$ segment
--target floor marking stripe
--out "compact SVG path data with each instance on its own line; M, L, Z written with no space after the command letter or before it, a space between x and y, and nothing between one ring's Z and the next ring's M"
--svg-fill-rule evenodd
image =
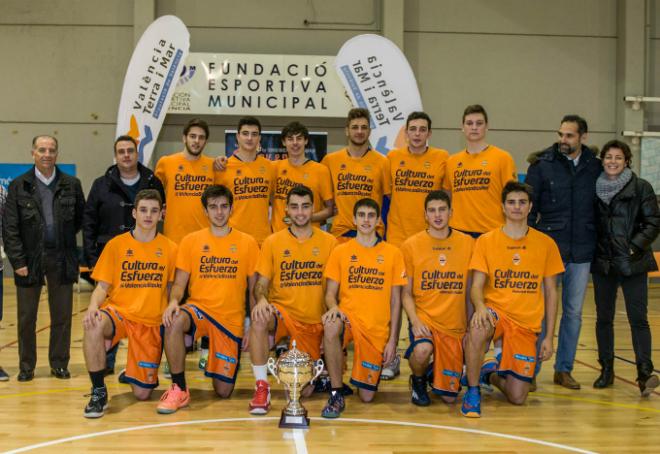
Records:
M304 431L301 429L293 429L293 436L296 448L296 454L308 454L307 446L306 445Z
M540 445L585 454L593 454L593 452L570 446L526 437L466 428L401 421L378 420L351 418L343 418L330 421L320 417L312 417L311 420L332 424L348 422L353 423L357 422L362 423L406 426L444 430L489 436ZM277 421L278 417L254 417L252 418L232 418L183 421L137 426L91 433L68 437L35 444L7 451L6 454L20 453L73 441L88 439L102 436L136 431L169 427L203 424L229 422ZM295 429L294 436L297 451L299 449L298 437L302 437L304 451L298 451L304 454L308 453L304 441L304 432L299 429Z

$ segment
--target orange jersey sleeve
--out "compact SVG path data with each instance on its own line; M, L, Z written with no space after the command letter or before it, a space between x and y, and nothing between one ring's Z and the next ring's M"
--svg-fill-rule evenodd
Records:
M557 246L551 238L530 227L528 233L523 239L516 240L509 238L500 228L478 237L470 266L470 268L487 274L487 282L484 289L484 296L486 304L505 313L509 318L519 325L536 332L540 332L545 306L542 286L543 278L563 272L564 268Z
M448 154L445 150L430 147L425 153L418 155L410 153L407 148L393 150L387 155L390 165L390 173L392 184L391 202L388 216L387 241L399 247L407 239L426 228L426 224L424 216L424 201L427 194L432 191L441 189L442 181L445 171Z
M258 156L253 162L244 162L233 156L227 160L227 168L218 174L216 181L220 184L227 186L232 192L234 199L230 221L231 226L254 237L260 245L271 232L269 216L269 207L270 197L274 187L276 177L274 164L262 156Z
M168 283L173 280L177 250L176 244L160 234L148 243L139 242L128 232L112 239L106 246L94 269L92 277L97 281L104 282L110 285L108 299L128 320L151 326L160 326L162 314L168 302Z

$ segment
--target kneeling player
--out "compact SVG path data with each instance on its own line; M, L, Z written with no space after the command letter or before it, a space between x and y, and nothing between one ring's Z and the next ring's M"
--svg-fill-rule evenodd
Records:
M205 376L212 378L214 390L221 398L228 398L233 390L240 362L240 352L244 328L246 288L252 289L256 277L255 268L259 252L256 240L249 235L229 227L228 223L232 208L233 198L231 191L223 186L214 185L206 188L200 199L210 223L210 227L188 234L180 243L176 264L176 275L170 298L170 303L162 316L165 327L165 349L173 383L163 395L157 409L158 413L170 414L189 404L190 395L185 378L185 334L196 338L203 336L209 337L209 358L205 367ZM189 296L185 305L178 306L188 284Z
M287 193L286 213L291 222L289 227L271 235L264 241L257 271L259 276L255 289L256 304L252 311L249 347L256 383L254 396L249 405L250 414L266 414L270 405L270 394L266 366L269 348L269 333L276 343L287 336L296 341L297 348L309 354L313 360L319 360L323 331L321 317L324 311L324 296L323 271L329 256L337 242L335 237L311 225L314 206L314 195L307 186L296 186ZM303 396L309 396L314 389L311 385L303 390Z
M328 310L322 317L324 328L324 353L332 387L329 399L321 414L327 418L338 418L345 406L342 390L343 350L350 342L354 341L354 357L350 382L359 388L358 394L363 402L371 402L377 391L382 365L390 362L396 353L401 305L401 287L407 283L404 261L400 250L394 246L380 240L376 233L376 228L380 220L380 206L372 199L364 198L355 203L353 211L357 232L357 237L336 247L331 254L325 272L327 280L326 303Z
M107 392L104 382L106 352L124 338L129 340L127 365L125 375L137 399L146 400L158 385L158 370L162 354L161 317L166 306L169 286L174 277L176 254L176 244L157 232L157 224L162 214L162 200L157 190L149 189L138 192L133 213L136 223L135 229L112 239L104 249L91 275L98 284L92 294L90 304L83 320L84 329L83 348L87 367L92 383L91 398L84 411L84 416L90 418L102 417L108 405Z
M539 359L544 361L550 359L553 353L553 338L556 316L557 301L556 276L565 270L556 244L551 238L527 225L527 217L531 209L531 186L512 181L506 184L502 193L502 199L505 222L504 226L484 234L477 240L470 267L473 272L471 297L475 310L470 323L465 350L468 385L468 390L464 396L461 412L466 417L480 417L480 382L493 385L500 389L511 403L519 405L525 403L534 372L536 361L536 344L544 314L547 326L547 334L541 344ZM482 364L485 348L492 339L503 339L502 361L489 360Z
M469 275L468 269L475 241L470 236L450 228L448 224L451 214L451 203L448 195L442 191L433 191L425 197L425 217L429 229L417 233L403 243L401 249L405 259L408 282L402 291L403 306L410 322L410 346L406 354L411 368L412 400L414 405L425 406L430 404L427 388L426 374L431 356L433 356L433 374L432 391L448 403L453 403L459 391L463 362L462 340L466 330L466 318Z

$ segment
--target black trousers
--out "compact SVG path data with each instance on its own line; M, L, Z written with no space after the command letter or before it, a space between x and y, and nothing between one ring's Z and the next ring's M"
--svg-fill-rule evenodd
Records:
M48 301L51 320L49 350L49 363L51 368L67 368L70 358L73 288L73 284L61 284L60 279L61 266L54 255L45 254L43 261L48 292ZM19 366L21 371L33 371L36 365L37 357L36 334L36 325L39 302L42 286L35 287L17 287L18 326L17 324L19 344Z
M626 277L622 276L615 272L611 272L607 275L592 273L597 314L596 333L598 348L599 360L607 362L614 359L614 334L613 323L615 315L617 291L620 285L623 291L626 310L631 332L637 366L645 365L652 366L651 353L652 345L651 334L647 318L648 290L647 273Z

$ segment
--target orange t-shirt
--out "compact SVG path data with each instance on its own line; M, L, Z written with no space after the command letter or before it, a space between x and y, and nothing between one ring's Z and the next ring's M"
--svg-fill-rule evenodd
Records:
M403 256L400 250L391 244L381 241L374 246L369 248L362 246L355 238L336 247L331 254L325 269L325 277L339 283L339 308L348 310L355 318L350 321L358 324L362 327L362 331L368 333L376 339L385 343L389 338L391 291L393 286L404 286L407 282L407 278Z
M286 198L289 191L294 187L300 185L304 185L310 188L314 195L313 205L314 205L313 211L317 212L326 207L324 202L333 199L332 182L328 168L312 160L308 160L299 166L292 165L288 159L275 161L276 174L276 178L272 208L271 224L273 232L279 231L288 227L284 220L286 216ZM320 227L320 223L316 222L313 226Z
M503 187L508 181L517 180L516 170L514 161L509 153L490 144L484 151L476 154L471 154L464 150L449 157L447 161L445 175L443 181L443 189L451 192L453 213L450 223L451 227L464 231L484 233L499 227L504 224L504 217L502 209L501 195Z
M209 226L209 222L201 202L201 195L206 188L214 183L213 159L203 155L197 160L193 161L186 159L183 152L161 157L156 166L155 174L160 180L164 186L167 202L164 221L164 235L177 243L187 234Z
M296 320L304 323L313 324L321 323L321 315L325 312L324 296L325 288L323 276L323 272L329 256L337 243L335 237L317 228L313 228L313 235L308 239L301 241L294 237L288 229L278 231L267 238L262 245L262 251L256 272L270 280L269 297L269 302L281 305Z
M254 274L259 252L259 248L255 240L249 235L234 229L225 237L217 237L207 228L189 234L181 241L176 262L177 268L190 274L188 287L190 295L187 302L198 306L219 321L237 337L242 337L245 317L245 295L248 277Z
M544 317L545 303L542 286L543 278L559 274L564 271L563 263L556 243L548 236L530 227L526 236L518 240L511 239L499 228L482 235L477 239L474 252L470 264L470 268L487 274L487 282L484 289L485 303L497 310L501 310L514 322L535 332L541 332L541 323Z
M232 192L234 199L232 211L229 224L233 227L254 237L260 245L271 232L271 228L269 220L269 208L270 196L273 190L275 181L275 170L272 162L260 155L252 162L243 162L233 154L227 161L226 171L218 172L217 183L227 186Z
M413 280L412 290L418 316L429 326L454 336L461 336L465 333L467 325L466 314L466 302L469 266L475 239L454 229L446 239L438 239L431 237L425 229L405 241L401 248L406 264L406 271Z
M355 225L353 221L353 208L356 202L363 198L369 197L373 199L382 207L383 195L390 195L390 186L389 163L386 157L375 150L370 149L361 158L353 158L348 154L348 149L344 148L335 152L327 154L321 162L329 168L331 174L336 205L338 214L333 219L331 233L338 237L351 230L355 230ZM378 232L382 236L384 232L384 227L381 222L378 227Z
M135 240L130 231L112 238L104 249L92 273L92 278L96 281L104 282L110 285L107 301L113 304L126 319L150 326L159 326L162 321L162 315L168 303L168 285L174 278L177 247L175 243L159 233L152 241L146 243Z
M424 216L424 201L427 194L432 191L441 189L441 185L449 152L441 149L429 147L423 154L413 154L406 148L396 149L389 152L387 156L389 160L392 186L390 207L388 216L387 235L387 241L398 247L407 239L426 228L426 224Z

